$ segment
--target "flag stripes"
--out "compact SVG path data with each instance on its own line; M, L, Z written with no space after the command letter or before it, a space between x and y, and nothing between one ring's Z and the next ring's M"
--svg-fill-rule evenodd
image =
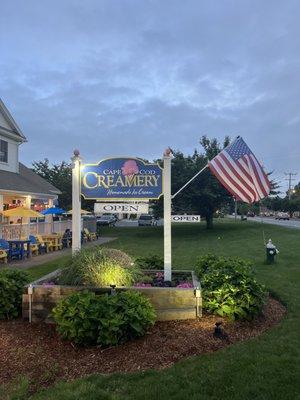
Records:
M211 171L229 192L238 200L248 203L252 203L266 197L270 192L270 183L267 176L254 155L243 140L242 138L238 137L233 143L222 151L207 164Z

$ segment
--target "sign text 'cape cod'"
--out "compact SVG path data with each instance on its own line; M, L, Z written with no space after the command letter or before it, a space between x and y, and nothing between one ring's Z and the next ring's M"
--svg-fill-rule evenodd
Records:
M148 164L141 160L136 158L111 158L100 161L98 164L86 164L81 167L81 193L85 199L90 199L105 200L109 199L113 200L128 199L140 200L157 199L162 195L163 187L162 186L163 177L162 168L157 164Z

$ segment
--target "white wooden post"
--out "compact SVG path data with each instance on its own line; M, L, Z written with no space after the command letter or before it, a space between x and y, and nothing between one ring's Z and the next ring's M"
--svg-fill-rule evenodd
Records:
M31 205L32 197L29 195L27 195L25 201L25 206L29 209L31 209ZM27 235L24 235L28 238L30 234L30 217L28 217L26 221L27 223L26 230L27 228ZM22 230L21 233L22 235Z
M171 281L172 275L172 263L171 240L171 165L172 153L169 148L165 150L163 158L164 162L163 175L163 180L164 202L164 281Z
M79 155L79 151L74 149L74 155L71 159L73 163L72 168L72 254L73 254L81 249L81 197L80 192L81 194L80 185L81 187L80 176L80 169L81 161Z

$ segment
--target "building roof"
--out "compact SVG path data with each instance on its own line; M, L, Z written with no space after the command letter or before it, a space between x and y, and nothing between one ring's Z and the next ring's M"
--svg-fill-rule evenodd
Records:
M0 170L0 191L8 191L23 192L27 194L36 194L45 195L56 196L62 192L47 181L21 163L19 163L19 173L10 172L8 171Z
M10 136L21 142L26 142L27 140L26 138L19 127L15 121L7 108L3 102L0 97L0 112L4 119L4 124L7 126L2 126L0 123L0 129L1 133L5 135Z

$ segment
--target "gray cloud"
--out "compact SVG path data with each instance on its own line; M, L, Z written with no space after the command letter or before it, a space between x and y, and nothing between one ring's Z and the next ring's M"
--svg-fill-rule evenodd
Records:
M224 136L241 134L269 171L274 169L277 177L282 178L285 171L292 170L300 173L300 148L299 83L300 49L299 1L218 1L133 1L128 0L98 1L38 1L29 0L2 3L0 18L0 94L30 142L22 146L21 157L26 163L46 157L53 161L68 159L76 146L87 161L94 161L109 155L135 155L148 158L157 158L168 145L188 153L197 147L200 135L217 136L221 141Z

